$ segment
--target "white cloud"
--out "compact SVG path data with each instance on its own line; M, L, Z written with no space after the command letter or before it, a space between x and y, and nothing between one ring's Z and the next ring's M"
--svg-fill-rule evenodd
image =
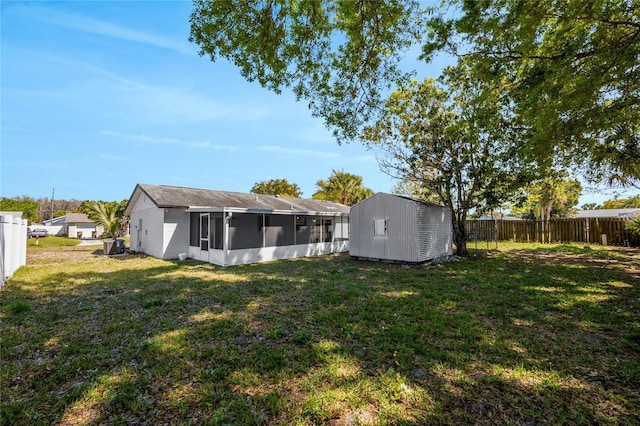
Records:
M159 145L173 145L194 148L215 150L222 151L238 151L238 146L228 145L214 144L209 141L191 141L173 138L154 137L143 134L133 134L116 131L104 130L99 133L103 135L116 137L122 139L130 140L139 142L140 144Z
M193 55L197 49L184 42L140 31L134 30L118 25L94 19L86 16L59 12L55 10L46 8L24 8L25 11L38 20L57 26L71 29L87 33L101 35L113 38L140 43L171 50L188 55Z
M261 151L272 152L286 155L297 156L301 156L321 158L337 158L341 156L339 154L330 152L314 150L303 149L289 148L284 147L275 145L266 145L260 146L257 149Z

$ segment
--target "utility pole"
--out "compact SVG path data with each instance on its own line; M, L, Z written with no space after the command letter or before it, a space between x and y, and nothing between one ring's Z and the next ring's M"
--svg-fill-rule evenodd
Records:
M52 188L51 206L50 219L52 222L53 218L54 200L54 198L55 188Z

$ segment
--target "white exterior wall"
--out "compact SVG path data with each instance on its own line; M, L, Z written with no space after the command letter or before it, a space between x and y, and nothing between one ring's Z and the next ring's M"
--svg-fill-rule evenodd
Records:
M258 248L235 250L229 250L226 255L224 250L214 250L212 249L207 252L202 252L196 247L189 247L189 257L222 266L230 266L244 264L303 257L315 256L334 253L345 252L349 251L349 241L336 241L329 243L321 243L281 246L277 246ZM208 257L203 259L203 255Z
M350 256L412 262L418 262L415 226L416 226L416 203L409 200L382 193L378 193L351 208ZM387 236L373 234L374 220L387 220Z
M170 209L160 209L164 214L162 237L162 252L163 254L161 258L166 259L177 259L179 253L189 253L189 242L190 214L183 209L172 208Z
M132 210L130 218L130 225L131 229L130 234L130 248L132 251L143 252L158 258L163 258L164 244L164 210L157 207L145 194L141 194ZM140 228L140 220L143 221Z
M424 261L445 255L451 255L453 252L453 235L451 217L451 213L449 209L430 205L418 204L417 223L417 231L418 237L417 241L418 257L418 261Z
M424 204L419 202L389 194L379 193L351 207L350 219L351 223L350 232L350 255L356 257L406 262L422 262L446 254L452 254L452 238L451 221L446 209L438 206ZM386 220L387 235L374 235L373 229L375 220Z
M14 217L11 215L0 215L0 288L5 281L11 277L18 268L26 264L27 228L27 220L19 217Z

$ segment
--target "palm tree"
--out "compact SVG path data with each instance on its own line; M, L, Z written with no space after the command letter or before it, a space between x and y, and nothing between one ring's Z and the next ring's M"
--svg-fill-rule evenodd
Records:
M634 233L640 235L640 215L638 216L637 216L629 222L627 223L626 228L630 230Z
M118 206L114 204L110 204L99 202L91 204L92 214L92 220L103 227L105 235L112 237L114 241L117 239L117 233L121 226L121 221L117 214Z
M355 204L373 195L373 191L363 186L363 181L361 176L355 175L342 171L333 170L332 175L326 180L318 180L316 185L319 189L313 194L312 198L317 199L338 202L350 206Z

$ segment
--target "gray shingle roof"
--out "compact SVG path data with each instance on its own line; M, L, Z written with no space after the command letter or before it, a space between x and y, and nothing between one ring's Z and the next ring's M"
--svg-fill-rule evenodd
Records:
M66 216L66 223L70 224L75 223L95 223L84 213L67 213Z
M138 184L135 189L128 203L125 213L130 214L130 210L142 191L160 208L182 207L223 208L231 208L266 211L324 212L339 213L349 213L349 207L341 204L327 201L297 198L293 198L223 191L163 185Z
M585 210L577 210L575 217L578 218L633 218L640 215L640 208L621 208L619 209L607 209Z

